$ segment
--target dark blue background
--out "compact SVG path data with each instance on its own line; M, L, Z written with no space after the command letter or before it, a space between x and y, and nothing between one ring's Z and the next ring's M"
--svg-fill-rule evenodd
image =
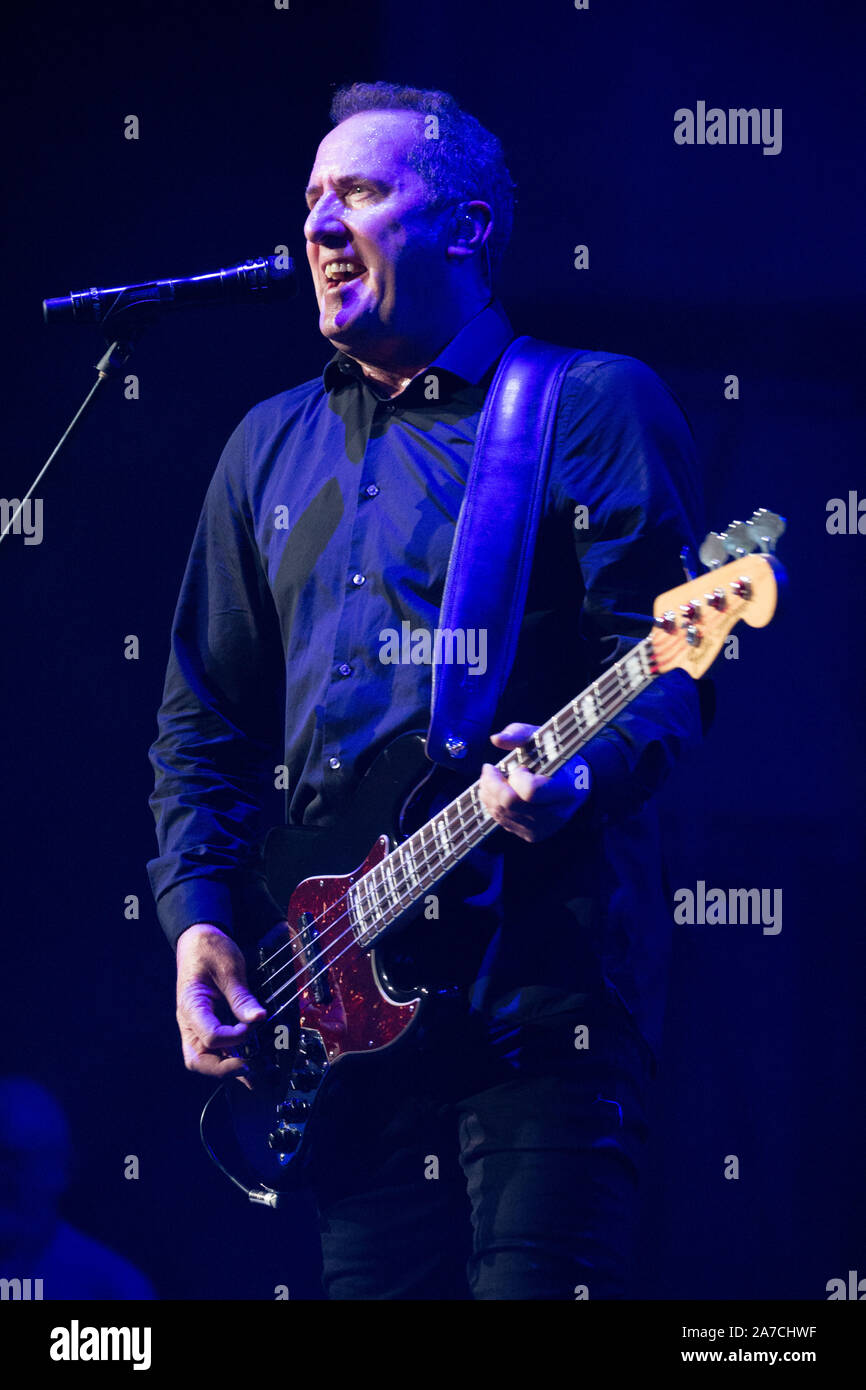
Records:
M289 12L258 3L71 7L50 0L5 26L3 127L9 188L3 230L6 423L0 494L20 497L89 385L102 342L96 330L44 328L39 301L74 289L213 269L287 242L304 270L302 191L335 84L362 78L445 87L502 137L518 187L517 225L503 295L517 330L644 358L674 386L691 416L704 465L708 529L765 505L789 518L781 552L792 576L785 606L766 632L741 631L739 659L716 664L719 712L709 741L665 795L674 885L783 888L783 932L772 938L755 926L676 928L667 1032L648 1187L642 1287L646 1298L825 1298L826 1280L866 1269L863 1211L863 704L862 577L865 536L827 534L827 499L866 487L863 453L862 21L851 4L594 0L586 13L560 3L292 3ZM79 1162L67 1205L69 1219L139 1263L166 1298L270 1298L282 1282L295 1298L318 1296L309 1216L249 1210L200 1154L195 1121L209 1084L182 1071L173 1015L173 960L157 926L143 866L154 850L146 753L154 733L174 601L201 498L225 438L249 405L317 372L327 357L307 279L294 306L191 311L150 330L130 366L141 378L138 402L107 392L44 484L43 545L2 544L4 1069L45 1080L69 1108ZM717 106L783 107L783 151L771 157L756 147L680 147L673 142L673 112L700 99ZM124 896L140 895L141 920L124 920ZM590 246L590 269L573 270L575 244ZM740 1180L723 1180L726 1154L740 1156ZM123 1158L140 1157L141 1179L123 1180ZM726 374L740 376L740 400L723 399ZM141 659L124 660L125 635L139 635ZM127 114L140 116L140 140L122 138Z

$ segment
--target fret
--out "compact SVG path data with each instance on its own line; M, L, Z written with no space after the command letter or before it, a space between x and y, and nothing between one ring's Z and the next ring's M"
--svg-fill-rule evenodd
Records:
M401 864L411 885L415 887L419 887L415 864L411 838L400 848L400 860Z
M368 947L431 886L495 829L497 824L482 805L477 781L363 876L349 892L349 914L356 940ZM600 729L656 677L650 638L645 639L544 725L520 748L510 751L496 766L506 776L520 766L552 776Z
M387 885L390 898L395 903L399 900L400 894L395 882L393 870L394 866L395 855L389 855L383 860L381 865Z
M599 710L594 690L590 689L581 701L581 709L582 715L587 727L589 727L598 722Z
M641 658L640 648L635 652L626 657L623 666L623 673L628 679L632 688L636 689L643 681L646 675Z
M490 814L483 805L480 798L480 787L476 781L470 790L470 794L475 814L483 819L490 819Z
M373 872L374 903L373 901L374 910L378 913L385 913L388 908L388 887L384 865L386 861L382 861Z
M544 758L546 762L551 764L555 762L559 751L559 746L555 729L552 724L543 728L536 737L536 742L540 736L544 752Z
M374 890L376 887L376 882L373 875L368 875L364 881L366 885L365 902L365 912L371 921L376 919L378 911L377 899L374 895Z
M513 750L495 766L506 776L519 767L525 767L532 771L537 760L539 750L536 741L538 735L533 735L524 747Z
M414 847L413 852L417 862L422 865L425 864L428 858L428 845L427 826L425 825L418 830L411 838Z
M370 886L371 881L369 873L361 878L354 888L358 919L361 924L367 916L371 915Z
M347 907L350 924L355 940L359 940L362 931L360 902L362 895L361 886L363 878L358 883L350 887L346 895Z
M451 846L446 824L444 818L440 815L436 822L436 830L444 857L447 858L450 853Z
M435 842L432 837L425 838L426 826L411 839L418 839L421 851L418 855L418 861L420 865L419 878L423 888L429 886L435 879L438 861L436 857Z
M372 873L368 873L361 878L350 890L348 895L351 925L355 939L361 944L366 944L366 938L373 924L378 924L379 915L373 906L371 895Z

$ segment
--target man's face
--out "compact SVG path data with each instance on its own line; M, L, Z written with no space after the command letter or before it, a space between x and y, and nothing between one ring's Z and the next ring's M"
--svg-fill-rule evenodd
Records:
M337 347L362 360L385 363L406 342L422 338L448 265L445 254L447 218L430 208L430 195L423 178L408 165L407 153L424 135L423 115L404 111L374 111L351 116L328 134L319 146L307 191L308 216L305 226L307 252L320 312L319 331Z

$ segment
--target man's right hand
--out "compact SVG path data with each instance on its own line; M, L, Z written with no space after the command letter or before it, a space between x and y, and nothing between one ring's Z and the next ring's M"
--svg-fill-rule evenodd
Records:
M184 1060L187 1069L211 1076L224 1077L246 1071L243 1059L225 1055L245 1041L252 1025L266 1018L266 1011L248 990L244 957L234 941L214 925L201 923L187 928L177 940L177 1019L181 1037ZM234 1025L221 1024L214 1009L219 998L225 999L238 1023Z

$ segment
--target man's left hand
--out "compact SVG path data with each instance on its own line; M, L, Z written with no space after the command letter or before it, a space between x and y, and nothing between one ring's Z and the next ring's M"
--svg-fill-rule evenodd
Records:
M546 839L567 822L590 795L589 767L581 757L575 756L561 769L551 777L534 774L525 768L516 768L507 779L491 764L483 764L480 782L480 799L485 808L497 823L510 832L531 843ZM499 733L491 736L491 741L498 749L510 750L526 742L539 726L511 722Z

